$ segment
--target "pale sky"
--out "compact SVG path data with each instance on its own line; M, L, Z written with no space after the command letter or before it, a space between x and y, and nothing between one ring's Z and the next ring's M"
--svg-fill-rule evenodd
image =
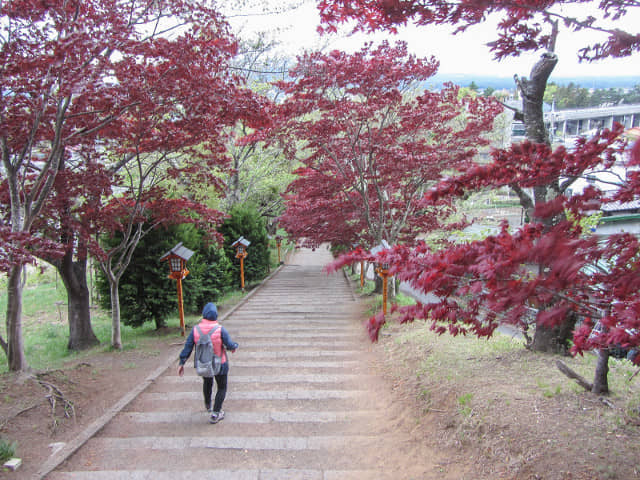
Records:
M305 49L337 49L351 51L359 49L366 40L380 41L385 38L392 42L396 39L407 41L410 51L420 56L435 56L440 62L439 73L449 74L458 73L511 77L515 74L528 77L531 68L542 52L505 59L499 62L493 59L485 43L495 39L495 27L489 22L469 29L462 34L451 35L452 27L409 27L402 30L398 36L384 32L366 36L362 34L352 36L318 35L315 30L320 21L314 0L299 0L303 4L290 12L267 15L249 15L230 19L232 26L245 34L252 31L277 31L274 36L282 42L282 51L293 56ZM560 60L551 77L582 76L637 76L640 84L640 53L624 59L602 61L590 64L577 62L577 45L584 46L593 33L561 32L556 49ZM627 31L638 32L640 24L640 8L631 8L622 26L628 26ZM261 4L270 3L281 5L279 0L261 0ZM260 12L245 6L243 13Z

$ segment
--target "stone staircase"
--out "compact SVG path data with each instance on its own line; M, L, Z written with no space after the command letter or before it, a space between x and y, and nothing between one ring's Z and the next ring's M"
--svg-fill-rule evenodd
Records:
M344 480L409 478L400 473L403 467L388 459L384 452L403 443L398 433L376 419L390 410L388 395L378 395L383 385L371 361L370 344L362 326L363 313L342 273L327 275L321 268L331 259L327 251L299 253L245 302L222 321L234 340L240 344L238 351L230 356L230 371L224 421L211 425L203 406L201 380L187 367L184 376L178 378L174 364L71 456L44 478L51 480L179 480L183 479L222 480Z

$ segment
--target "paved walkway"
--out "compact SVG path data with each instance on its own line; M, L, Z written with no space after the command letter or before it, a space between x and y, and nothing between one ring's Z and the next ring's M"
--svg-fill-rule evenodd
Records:
M370 346L361 324L363 314L343 274L326 275L321 269L330 259L328 251L300 252L248 300L222 322L241 347L231 358L228 395L224 405L226 416L220 424L210 425L203 406L200 379L188 367L183 378L177 377L174 364L69 459L46 477L50 480L179 480L183 479L232 480L339 480L409 478L397 473L399 466L384 456L385 449L402 448L402 441L386 423L374 421L389 408L387 396L377 394L383 384L366 360Z

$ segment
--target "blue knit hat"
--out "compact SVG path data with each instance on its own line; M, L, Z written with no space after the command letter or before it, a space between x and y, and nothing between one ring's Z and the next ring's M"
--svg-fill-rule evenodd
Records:
M215 304L210 302L205 305L202 314L203 318L209 320L217 320L218 316L217 308Z

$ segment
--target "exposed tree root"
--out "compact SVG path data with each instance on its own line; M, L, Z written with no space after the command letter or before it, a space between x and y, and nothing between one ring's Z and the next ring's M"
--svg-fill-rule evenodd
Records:
M47 390L47 394L45 396L48 400L51 407L52 429L55 432L59 424L58 418L56 414L58 403L62 406L65 418L75 418L75 408L73 402L65 397L64 393L54 384L36 377L36 381Z
M581 376L571 369L565 364L561 361L557 359L556 365L559 370L568 377L574 380L581 386L586 390L591 392L593 387L594 386Z
M621 411L622 415L625 419L626 423L636 426L640 426L640 408L638 408L638 416L631 415L618 407L609 399L601 395L598 399L601 403L612 409ZM592 385L581 376L572 370L565 364L558 360L556 363L558 369L567 376L575 381L586 390L592 392Z

